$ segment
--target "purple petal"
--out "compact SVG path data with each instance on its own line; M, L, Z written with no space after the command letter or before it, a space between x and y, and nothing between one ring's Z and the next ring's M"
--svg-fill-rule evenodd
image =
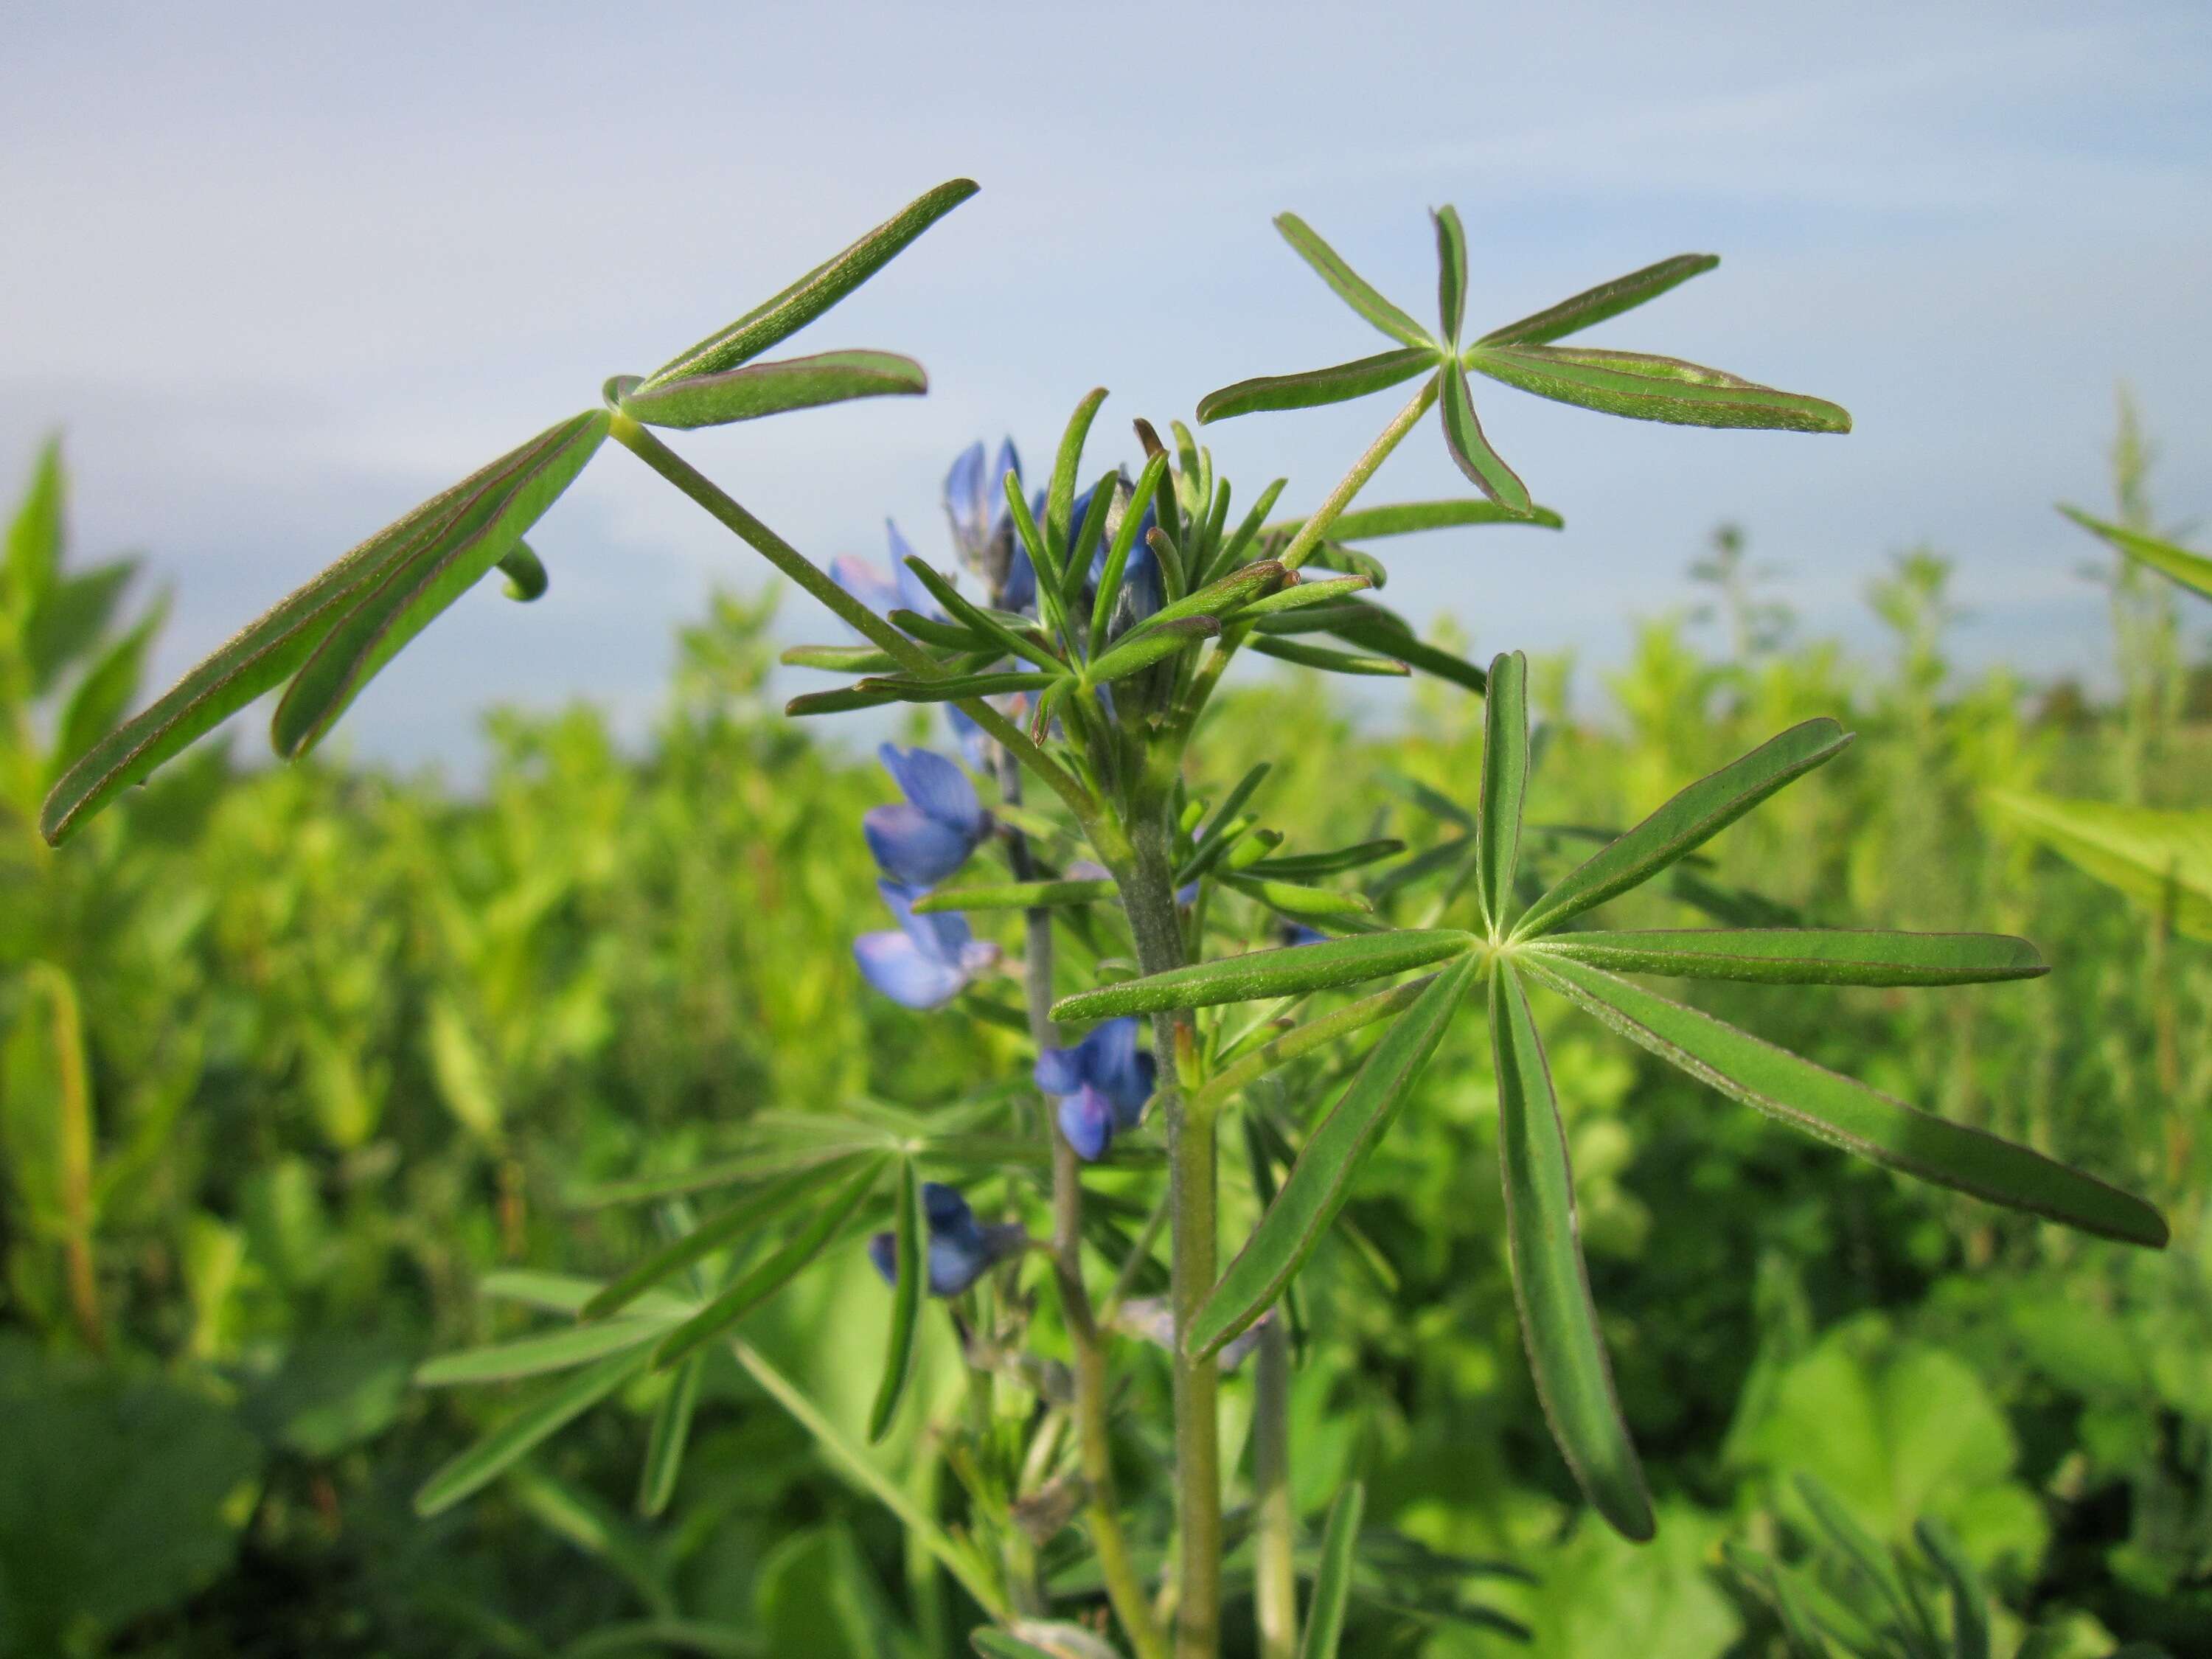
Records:
M1060 1101L1057 1115L1062 1134L1079 1158L1086 1162L1097 1162L1110 1146L1115 1127L1113 1104L1087 1084Z
M997 960L997 947L987 942L976 942L964 917L956 913L915 915L911 906L921 895L918 890L879 879L877 889L905 933L926 957L959 970L964 978L970 978Z
M908 933L887 931L862 934L854 941L854 957L864 976L877 990L902 1006L919 1010L936 1009L952 1000L968 982L969 975L958 966L923 952Z
M937 620L946 620L945 611L906 562L915 555L893 521L886 520L894 575L901 605L922 616Z
M990 741L979 725L955 704L946 703L943 707L946 720L964 758L977 771L986 770L991 761Z
M879 867L895 880L909 887L927 888L957 871L973 853L974 840L911 804L901 803L874 807L863 815L862 828L868 846Z
M1085 1080L1083 1058L1079 1048L1047 1048L1039 1054L1033 1068L1033 1079L1039 1089L1048 1095L1061 1097L1073 1095L1083 1086Z
M956 458L945 477L944 489L945 505L956 542L970 554L981 547L989 531L989 501L984 474L985 448L980 439Z
M874 566L854 556L840 555L831 560L829 573L839 586L869 610L882 617L901 603L897 587ZM854 629L855 638L866 638Z
M878 758L910 802L931 817L972 838L980 838L987 825L973 782L955 763L929 750L918 747L902 749L887 742L878 747Z
M892 1232L886 1231L871 1236L868 1245L869 1257L877 1270L887 1283L896 1286L897 1278L896 1242Z
M988 480L994 501L1002 503L1005 481L1009 473L1013 474L1018 488L1022 470L1018 453L1012 439L1010 435L1002 441L994 469ZM1001 503L997 509L1002 514L1007 511Z
M1029 613L1036 603L1036 570L1027 548L1017 544L1012 554L1000 599L1000 608L1017 612Z
M1142 1107L1152 1094L1156 1066L1153 1056L1140 1047L1139 1021L1132 1016L1108 1020L1087 1036L1079 1046L1081 1069L1087 1082L1103 1094L1114 1106L1118 1127L1133 1128Z

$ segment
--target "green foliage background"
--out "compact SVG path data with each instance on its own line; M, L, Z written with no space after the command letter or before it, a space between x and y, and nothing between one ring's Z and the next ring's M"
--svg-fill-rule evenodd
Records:
M50 464L15 523L0 583L0 1654L957 1653L962 1603L742 1372L718 1359L672 1508L649 1523L632 1512L654 1381L584 1422L483 1498L425 1524L407 1506L422 1479L501 1412L500 1391L424 1392L408 1380L422 1358L522 1328L474 1286L502 1265L605 1273L646 1242L643 1218L574 1202L592 1183L713 1158L753 1115L873 1098L921 1108L1020 1076L1016 1039L986 1023L913 1015L865 992L848 941L883 921L857 819L890 791L874 765L785 721L768 690L769 608L726 597L683 640L674 687L649 744L625 753L595 710L489 717L493 760L479 792L329 763L241 772L219 744L186 757L57 854L37 841L36 805L56 766L127 708L159 608L131 612L125 576L60 561L61 474ZM1781 908L1821 926L1996 928L2034 939L2056 965L2048 979L1942 994L1699 986L1692 999L1829 1066L2141 1190L2175 1224L2169 1252L2130 1252L1901 1181L1781 1131L1540 1001L1571 1138L1595 1292L1662 1514L1660 1541L1640 1551L1581 1518L1522 1363L1503 1245L1487 1046L1452 1037L1304 1280L1307 1341L1294 1399L1297 1496L1312 1528L1344 1478L1366 1478L1370 1522L1506 1569L1467 1576L1474 1622L1437 1625L1407 1652L1702 1655L1778 1651L1763 1614L1717 1569L1723 1540L1787 1547L1804 1530L1791 1474L1816 1473L1878 1536L1902 1543L1923 1514L1948 1521L2002 1593L2004 1644L2034 1620L2085 1656L2130 1638L2212 1652L2212 956L2014 831L1986 798L2029 789L2172 807L2205 800L2212 755L2162 592L2114 583L2124 695L2115 704L1949 668L1945 567L1930 553L1902 558L1871 597L1895 644L1878 663L1796 635L1729 536L1699 571L1710 611L1651 620L1585 718L1569 716L1570 663L1538 665L1543 738L1531 823L1617 827L1777 729L1826 713L1861 733L1851 750L1724 835L1687 876L1705 906ZM1313 848L1389 832L1420 846L1456 831L1420 809L1409 781L1469 800L1480 754L1480 702L1425 688L1387 720L1353 715L1312 676L1279 674L1225 700L1203 745L1222 788L1255 759L1275 760L1267 817ZM866 1419L890 1298L855 1249L751 1321L748 1336L852 1425ZM1121 1415L1133 1483L1156 1479L1166 1435L1164 1359L1123 1344L1139 1394ZM950 1328L932 1311L924 1391L956 1409L964 1389ZM1680 883L1622 925L1693 925ZM1280 1107L1301 1115L1328 1073L1289 1073ZM933 1479L930 1443L909 1412L902 1464ZM1557 866L1584 844L1538 835L1531 853ZM2141 479L2123 444L2122 510Z

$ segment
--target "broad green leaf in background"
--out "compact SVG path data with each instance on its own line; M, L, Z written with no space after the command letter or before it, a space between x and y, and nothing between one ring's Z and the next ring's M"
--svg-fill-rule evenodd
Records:
M1582 1253L1568 1150L1545 1052L1518 977L1510 960L1498 963L1491 981L1490 1017L1498 1078L1499 1150L1510 1254L1522 1333L1545 1415L1576 1479L1601 1515L1625 1536L1640 1540L1651 1537L1654 1522L1642 1471L1620 1409Z
M1333 1501L1326 1523L1320 1560L1307 1613L1298 1659L1337 1659L1352 1593L1364 1501L1364 1484L1355 1480L1347 1483Z
M2163 1218L2142 1200L2014 1143L1923 1112L1626 980L1553 953L1529 951L1518 958L1528 971L1627 1038L1730 1097L1823 1139L1906 1174L2124 1242L2162 1249L2168 1237Z
M671 360L641 381L640 390L653 392L673 380L710 375L740 365L784 339L842 301L950 211L976 193L979 186L964 178L941 184L909 204L897 214L730 325Z
M1465 953L1477 942L1473 934L1449 929L1395 931L1260 951L1197 963L1076 994L1059 1000L1050 1012L1055 1020L1086 1020L1293 994L1356 983L1425 966Z
M2104 882L2191 938L2212 940L2212 811L2154 808L2068 799L2022 791L1990 791L1985 798L2005 822L2051 848L2096 879Z
M1352 1182L1437 1045L1474 977L1479 959L1463 952L1393 1023L1326 1117L1310 1132L1284 1186L1198 1311L1185 1344L1194 1357L1209 1356L1259 1318L1282 1292L1343 1206ZM1348 943L1368 943L1396 936L1381 935Z

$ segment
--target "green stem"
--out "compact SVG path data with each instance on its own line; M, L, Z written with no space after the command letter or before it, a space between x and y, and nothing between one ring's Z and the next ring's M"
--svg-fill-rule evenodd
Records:
M941 667L920 646L848 593L826 574L634 419L617 410L612 415L609 434L838 617L891 656L910 674L927 680L943 678ZM1063 799L1086 826L1097 815L1097 805L1083 786L995 709L979 699L964 699L954 704Z
M1179 1551L1176 1659L1217 1659L1219 1639L1222 1529L1218 1399L1218 1366L1212 1359L1193 1361L1179 1340L1218 1277L1215 1109L1185 1100L1185 1072L1195 1066L1195 1030L1188 1012L1153 1016L1155 1056L1168 1143L1172 1218L1172 1297L1178 1339L1172 1366ZM1182 965L1188 955L1175 895L1175 837L1166 794L1149 789L1133 805L1128 861L1114 866L1142 967L1150 975Z
M1288 1337L1281 1317L1269 1317L1259 1327L1255 1365L1253 1426L1255 1511L1255 1612L1261 1659L1294 1659L1297 1646L1297 1609L1294 1553L1296 1522L1290 1483L1289 1399L1291 1365Z
M1122 1529L1113 1473L1108 1416L1109 1386L1104 1345L1082 1274L1082 1190L1080 1163L1048 1109L1046 1131L1051 1145L1053 1185L1053 1266L1073 1356L1073 1410L1079 1460L1089 1493L1086 1510L1094 1549L1109 1601L1139 1659L1166 1659L1165 1639L1155 1620ZM1053 998L1054 943L1051 911L1040 906L1025 912L1025 996L1030 1036L1037 1051L1059 1045L1059 1032L1048 1012ZM1036 874L1026 836L1016 830L1008 838L1009 866L1016 881L1030 881ZM1000 774L1002 797L1018 805L1021 777L1011 757L1000 750Z
M1390 453L1433 404L1438 394L1438 380L1432 376L1361 455L1320 506L1309 516L1278 558L1291 570L1300 568L1323 537Z

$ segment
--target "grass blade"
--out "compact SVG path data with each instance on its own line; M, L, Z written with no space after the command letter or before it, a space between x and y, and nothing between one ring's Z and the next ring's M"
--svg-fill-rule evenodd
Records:
M497 562L565 489L595 453L609 426L606 410L596 410L571 417L516 451L447 524L362 585L358 596L308 655L278 706L272 721L272 739L278 755L291 758L312 748L383 665Z
M650 1518L662 1515L672 1499L702 1382L706 1356L700 1353L679 1365L654 1414L641 1470L636 1506L640 1515Z
M666 1316L614 1321L544 1333L512 1341L435 1357L418 1366L413 1379L419 1387L445 1387L510 1380L570 1368L620 1352L666 1332L674 1322Z
M1465 953L1476 942L1473 935L1456 930L1399 930L1265 951L1193 964L1060 998L1049 1011L1055 1020L1077 1021L1296 994L1357 983L1425 966Z
M1298 1659L1337 1659L1352 1587L1358 1536L1364 1505L1364 1484L1355 1480L1347 1483L1334 1500L1326 1524L1320 1558Z
M643 1345L606 1358L541 1394L433 1474L416 1495L413 1504L417 1515L428 1519L480 1490L567 1425L646 1370L653 1350Z
M928 380L921 364L899 354L867 350L842 350L774 362L750 363L716 373L689 375L658 382L651 390L633 387L621 396L623 411L645 424L675 429L692 429L744 421L787 411L864 398L927 393Z
M1477 891L1482 911L1496 938L1505 932L1506 907L1512 902L1528 761L1525 656L1517 652L1496 656L1489 670L1481 793L1478 807Z
M1376 1043L1333 1109L1309 1136L1283 1187L1194 1317L1185 1346L1196 1358L1210 1356L1260 1317L1281 1293L1341 1208L1352 1181L1437 1046L1475 975L1477 958L1467 954L1439 975Z
M1467 254L1463 228L1455 208L1449 204L1432 212L1437 246L1439 312L1443 344L1455 347L1463 325L1467 285Z
M1636 307L1718 264L1718 255L1683 253L1583 291L1551 307L1483 336L1478 345L1541 344L1580 331Z
M1512 386L1547 398L1620 416L1676 424L1838 434L1850 431L1849 412L1827 400L1783 391L1675 359L1638 353L1537 346L1477 346L1466 353L1466 367Z
M1907 1175L2123 1242L2162 1249L2169 1237L2163 1218L2142 1200L2020 1146L1929 1114L1776 1047L1708 1015L1552 951L1522 955L1526 969L1565 994L1617 1032L1723 1093L1826 1141Z
M909 204L897 214L730 325L676 356L642 381L640 390L652 391L674 380L713 374L740 365L799 330L858 288L945 215L977 192L979 185L963 178L940 185Z
M872 1443L880 1441L890 1428L912 1371L927 1284L919 1170L914 1159L902 1160L898 1174L893 1228L896 1272L884 1370L870 1413L868 1437Z
M1805 721L1680 792L1646 818L1564 877L1531 906L1515 929L1516 938L1529 938L1555 929L1565 921L1639 884L1691 852L1791 781L1839 753L1851 738L1836 721L1824 717Z
M653 1352L656 1368L672 1366L720 1334L781 1288L823 1252L857 1213L883 1170L884 1159L872 1158L827 1200L811 1220L762 1261L751 1267L684 1323L671 1332Z
M1285 211L1274 219L1275 228L1288 243L1346 304L1384 334L1413 347L1433 346L1433 341L1415 320L1386 298L1350 267L1334 249L1295 214Z
M1432 366L1437 359L1434 349L1408 348L1313 370L1249 379L1209 392L1199 401L1197 413L1200 425L1251 413L1312 408L1357 398L1401 383Z
M2094 517L2077 508L2062 504L2058 509L2075 522L2101 538L2121 554L2157 571L2201 595L2212 599L2212 560L2172 544Z
M1620 1409L1580 1244L1570 1159L1547 1058L1519 979L1510 963L1500 963L1490 988L1490 1018L1498 1077L1500 1156L1511 1267L1522 1330L1540 1400L1553 1432L1579 1486L1604 1518L1625 1536L1641 1542L1653 1536L1653 1515L1640 1467Z
M1475 413L1464 372L1455 360L1440 368L1440 411L1448 448L1462 471L1501 509L1516 517L1533 517L1534 505L1524 483L1488 443Z
M2008 936L1973 933L1921 933L1865 930L1759 929L1584 931L1555 937L1534 947L1616 973L1656 974L1690 978L1783 983L1884 986L1943 986L2033 978L2049 969L2029 941Z

